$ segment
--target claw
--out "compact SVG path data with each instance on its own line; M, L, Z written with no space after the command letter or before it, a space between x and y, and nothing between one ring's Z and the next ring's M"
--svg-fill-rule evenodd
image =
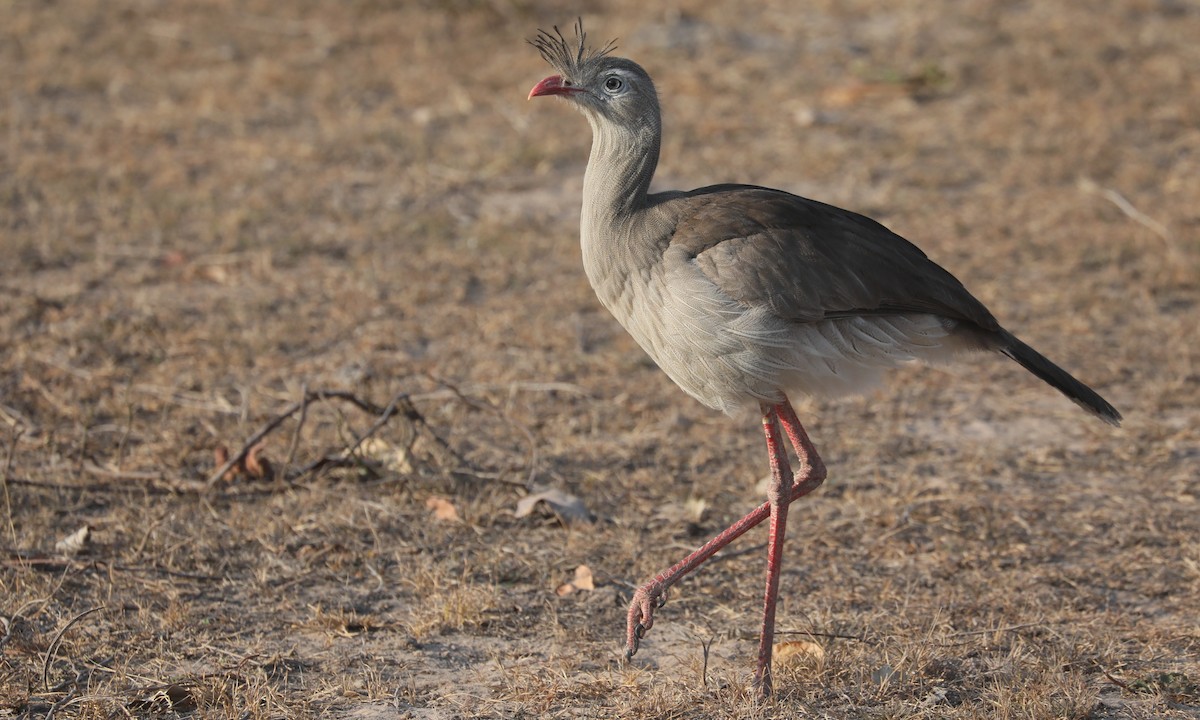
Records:
M640 642L653 625L653 611L663 605L663 590L659 587L648 585L636 591L629 607L627 627L627 643L626 658L630 659L638 650Z

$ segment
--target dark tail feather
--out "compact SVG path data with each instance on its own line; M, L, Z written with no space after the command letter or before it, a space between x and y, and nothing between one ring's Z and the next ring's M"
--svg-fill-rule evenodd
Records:
M1006 331L1001 331L1001 341L998 347L999 351L1011 358L1042 380L1058 390L1081 407L1109 424L1119 427L1122 417L1120 413L1097 393L1046 358L1031 347Z

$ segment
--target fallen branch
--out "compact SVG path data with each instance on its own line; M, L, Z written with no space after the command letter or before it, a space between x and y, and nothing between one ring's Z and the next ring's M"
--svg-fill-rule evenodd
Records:
M265 424L247 440L239 451L231 455L207 478L206 487L210 488L218 483L235 467L244 466L248 458L265 437L276 430L295 414L300 413L301 421L306 418L308 406L313 403L334 400L346 402L370 414L377 416L371 427L356 439L352 445L341 452L336 459L327 455L304 466L294 476L301 477L313 471L348 458L369 438L394 417L402 415L417 428L423 428L430 438L444 451L464 466L470 465L427 425L423 415L415 408L408 393L396 393L386 407L381 407L348 391L306 390L300 400L289 406ZM289 460L295 450L289 449ZM297 442L293 435L292 445Z

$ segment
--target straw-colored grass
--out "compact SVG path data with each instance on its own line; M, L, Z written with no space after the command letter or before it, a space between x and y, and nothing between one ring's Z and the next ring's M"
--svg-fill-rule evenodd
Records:
M549 71L523 39L578 12L564 3L12 2L0 11L0 717L108 717L715 718L1191 718L1200 713L1200 85L1200 14L1188 3L827 2L683 3L670 12L623 0L588 5L585 21L597 41L613 36L657 78L667 117L660 187L740 181L777 186L875 215L953 271L1014 331L1106 395L1128 419L1121 431L1097 423L1003 358L980 358L952 370L904 369L875 394L799 408L830 469L826 486L794 506L779 618L781 640L812 643L779 668L778 696L762 705L748 693L764 565L757 531L674 590L632 665L622 662L624 608L632 587L763 500L754 487L767 468L756 423L715 417L671 386L595 302L578 262L577 215L589 130L564 104L524 101L529 87ZM567 523L544 506L519 516L517 501L543 487L573 494L597 520ZM236 454L251 435L299 401L256 451L216 482L217 447ZM581 564L594 571L595 590L561 591ZM337 389L371 404L302 397ZM376 413L398 397L396 416Z

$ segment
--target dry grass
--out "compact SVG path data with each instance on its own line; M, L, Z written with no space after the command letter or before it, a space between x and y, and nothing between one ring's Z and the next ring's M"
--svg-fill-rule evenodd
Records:
M871 213L912 239L963 279L1016 332L1102 391L1128 418L1121 432L1089 420L1012 364L984 358L953 371L906 370L882 393L801 409L831 470L825 488L796 506L780 618L784 639L815 641L824 652L782 667L779 697L761 706L747 695L762 572L758 533L678 587L632 666L618 660L629 587L754 506L765 465L755 424L714 417L678 393L598 307L580 270L574 238L588 128L564 107L523 100L546 69L522 39L579 11L562 3L9 2L0 9L0 468L0 716L777 718L1188 718L1200 714L1200 342L1196 332L1200 293L1200 14L1191 3L1126 0L1097 8L996 2L680 3L670 13L623 0L588 4L585 18L598 38L614 36L659 79L668 125L660 182L666 188L734 179L777 186ZM314 389L342 389L381 407L401 393L414 408L372 428L378 415L343 402L314 402L268 435L261 453L275 471L208 484L218 445L235 450L264 423ZM545 511L517 518L517 500L546 485L578 495L598 521L566 525ZM595 570L596 590L555 595L581 563ZM91 539L73 556L55 544L84 525ZM428 498L449 499L458 519L434 520Z

